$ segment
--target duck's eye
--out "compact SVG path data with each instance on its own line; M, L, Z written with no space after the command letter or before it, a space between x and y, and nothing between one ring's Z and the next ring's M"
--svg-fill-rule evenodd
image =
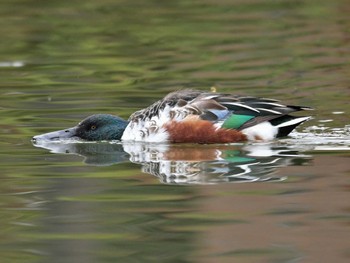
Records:
M90 128L91 130L95 130L97 128L96 125L92 125Z

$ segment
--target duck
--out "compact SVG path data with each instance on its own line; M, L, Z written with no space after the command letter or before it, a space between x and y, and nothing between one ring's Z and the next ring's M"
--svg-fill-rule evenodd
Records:
M311 118L310 116L294 116L290 113L306 110L311 110L312 108L305 106L286 105L275 99L236 95L226 93L208 92L188 89L173 92L144 109L135 112L126 120L112 114L94 114L84 119L75 127L34 136L32 141L47 140L51 141L56 140L77 139L87 141L109 141L113 140L122 141L157 143L196 143L203 144L226 143L233 143L249 141L268 141L287 136L299 125Z

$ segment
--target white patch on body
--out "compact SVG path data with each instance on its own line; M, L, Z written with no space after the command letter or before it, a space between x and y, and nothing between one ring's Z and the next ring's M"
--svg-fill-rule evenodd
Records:
M253 141L268 141L273 140L276 136L278 132L278 128L272 125L271 123L267 122L263 122L256 125L242 130L242 133L246 135L248 140Z
M149 142L164 142L168 141L169 136L166 130L166 129L161 126L153 126L158 124L159 123L159 119L155 124L153 121L149 120L141 121L141 120L138 122L130 122L128 126L126 128L121 139L123 141Z
M166 106L163 110L159 112L159 114L150 118L146 118L144 121L140 120L137 122L130 122L126 128L121 139L123 141L151 142L155 143L166 142L169 140L169 135L164 127L164 125L170 121L182 121L189 113L189 111L182 107L174 107Z

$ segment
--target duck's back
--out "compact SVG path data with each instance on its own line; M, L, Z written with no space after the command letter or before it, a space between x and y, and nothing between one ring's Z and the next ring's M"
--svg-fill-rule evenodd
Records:
M156 102L147 108L134 113L129 119L129 124L123 134L122 140L127 141L162 142L215 143L223 143L238 142L248 140L258 140L267 141L279 137L286 136L297 126L308 119L310 117L296 117L289 115L290 113L311 108L305 107L288 105L284 105L275 100L271 99L215 93L211 93L193 90L183 90L176 92L170 93L163 99Z

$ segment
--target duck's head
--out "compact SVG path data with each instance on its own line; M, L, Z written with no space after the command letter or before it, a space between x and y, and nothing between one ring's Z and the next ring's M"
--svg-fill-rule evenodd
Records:
M43 134L35 136L31 139L34 141L45 140L53 141L51 140L62 140L71 138L75 138L90 141L115 140L120 140L126 127L128 124L128 122L116 116L108 114L96 114L86 118L82 121L76 126L71 128L66 129Z

